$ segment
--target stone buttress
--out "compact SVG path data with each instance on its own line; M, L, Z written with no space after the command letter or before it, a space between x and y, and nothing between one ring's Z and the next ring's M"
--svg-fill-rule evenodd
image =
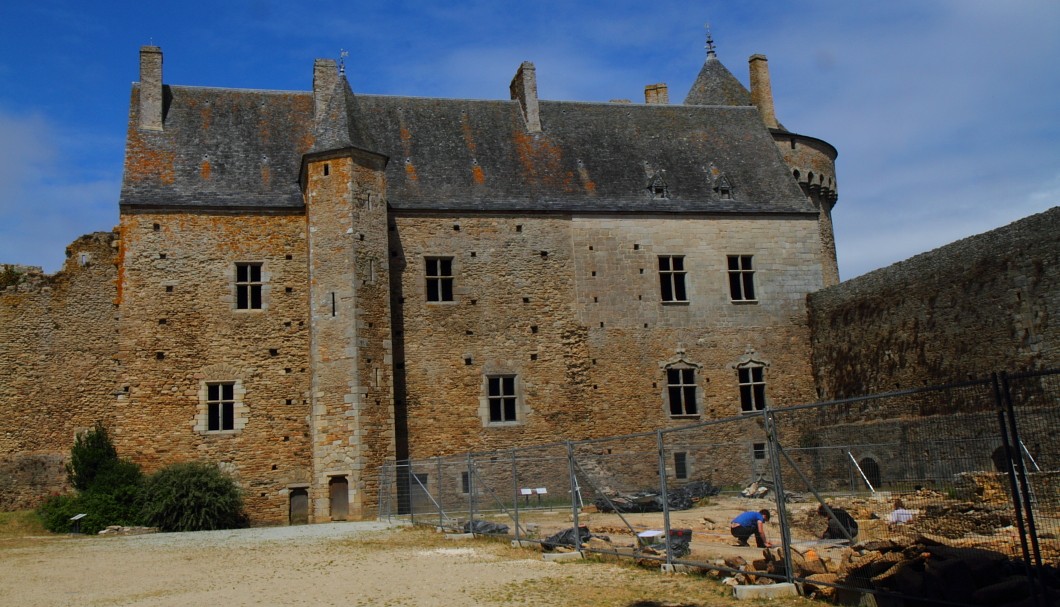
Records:
M386 157L371 150L373 146L357 128L355 98L344 76L336 71L335 61L317 60L314 76L315 125L313 146L303 158L301 181L306 205L310 298L311 430L313 473L310 495L313 521L371 517L375 513L366 511L377 501L380 464L394 453L394 419L387 244Z

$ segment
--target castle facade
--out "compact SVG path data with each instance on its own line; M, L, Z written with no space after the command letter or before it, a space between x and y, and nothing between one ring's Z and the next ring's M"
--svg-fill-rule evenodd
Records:
M670 103L665 85L648 85L644 104L539 100L533 64L518 65L509 100L486 101L355 94L334 60L316 60L311 91L240 90L164 84L160 48L142 47L140 81L132 86L118 229L74 242L65 272L74 286L4 292L5 321L37 324L4 354L20 366L18 386L0 387L6 408L54 407L45 433L14 427L2 437L7 451L24 457L11 474L50 475L77 431L100 419L110 426L120 453L151 470L176 461L203 459L219 463L239 479L256 523L374 517L381 464L387 461L651 430L816 399L806 295L839 282L830 215L837 196L832 145L785 129L775 117L765 56L751 57L749 91L710 53L683 104ZM54 339L83 343L74 368L40 350ZM69 309L69 322L48 317Z

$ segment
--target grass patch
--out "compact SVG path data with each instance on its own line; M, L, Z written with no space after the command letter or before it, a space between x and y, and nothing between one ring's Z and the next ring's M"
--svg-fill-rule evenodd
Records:
M26 510L24 511L4 512L0 512L0 537L9 538L13 538L34 535L48 535L49 533L44 527L40 518L33 510Z

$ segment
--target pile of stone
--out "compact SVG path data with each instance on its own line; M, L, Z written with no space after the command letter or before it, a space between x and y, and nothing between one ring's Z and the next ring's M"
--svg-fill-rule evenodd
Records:
M1060 573L1052 566L1037 574L1038 582L1032 587L1022 563L999 552L978 548L956 546L941 536L920 535L914 539L893 538L860 543L831 557L820 554L814 549L803 551L792 550L792 575L802 581L805 596L842 603L856 602L858 595L868 590L967 605L1013 606L1027 604L1033 589L1046 599L1045 604L1060 604ZM740 572L725 579L728 585L767 584L781 582L789 569L781 549L763 550L763 558L748 562L740 556L725 558L724 565Z
M741 491L740 495L745 498L758 499L772 498L776 493L776 489L774 483L766 479L760 478ZM789 491L784 491L784 501L788 503L801 502L805 501L805 496L801 494Z
M648 512L663 512L663 499L660 493L650 490L627 493L612 492L593 501L593 505L597 511L606 513L615 512L627 513ZM716 496L720 493L720 489L705 481L697 481L681 486L668 489L666 499L666 503L669 510L685 510L693 508L700 500L706 497Z
M156 533L160 530L156 527L128 526L111 525L98 532L98 535L138 535Z

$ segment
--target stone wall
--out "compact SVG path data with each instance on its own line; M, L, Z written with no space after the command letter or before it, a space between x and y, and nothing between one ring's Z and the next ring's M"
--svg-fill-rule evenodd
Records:
M141 464L148 474L169 463L193 460L216 462L235 475L244 489L248 512L255 523L286 523L290 486L309 486L312 459L309 438L309 351L307 253L304 215L146 212L122 214L122 246L119 259L121 320L118 340L120 382L115 411L114 439L120 455ZM235 428L225 431L207 431L207 382L235 382ZM261 309L236 309L236 262L260 263L263 284Z
M813 340L814 374L822 399L835 399L902 388L951 382L1003 370L1045 369L1060 366L1060 298L1060 206L987 233L976 235L810 295L809 304Z
M0 290L0 365L5 371L0 387L0 454L0 508L6 509L34 507L46 495L68 489L63 465L78 431L90 428L98 421L112 423L114 392L118 383L115 361L116 308L114 233L102 232L83 236L68 246L66 263L58 273L49 276L33 270L23 272L20 283Z
M314 480L310 493L316 521L374 517L377 500L379 469L384 459L394 456L394 436L390 299L387 263L387 215L383 158L370 154L345 154L308 163L306 183L308 237L310 245L309 285L311 308L312 425Z
M736 415L741 411L736 365L750 360L766 365L767 398L777 405L813 400L804 295L821 287L817 218L677 219L633 217L499 216L466 217L404 214L393 217L391 279L400 294L394 307L404 326L395 328L397 363L404 387L399 396L399 418L407 416L408 450L413 458L617 435ZM698 412L692 416L671 417L666 401L666 364L695 365ZM486 376L496 374L516 375L521 405L516 423L492 424L488 421ZM757 301L734 304L729 298L727 254L753 255ZM425 302L425 257L453 258L454 294L452 302ZM684 255L688 299L681 303L661 303L659 255Z

